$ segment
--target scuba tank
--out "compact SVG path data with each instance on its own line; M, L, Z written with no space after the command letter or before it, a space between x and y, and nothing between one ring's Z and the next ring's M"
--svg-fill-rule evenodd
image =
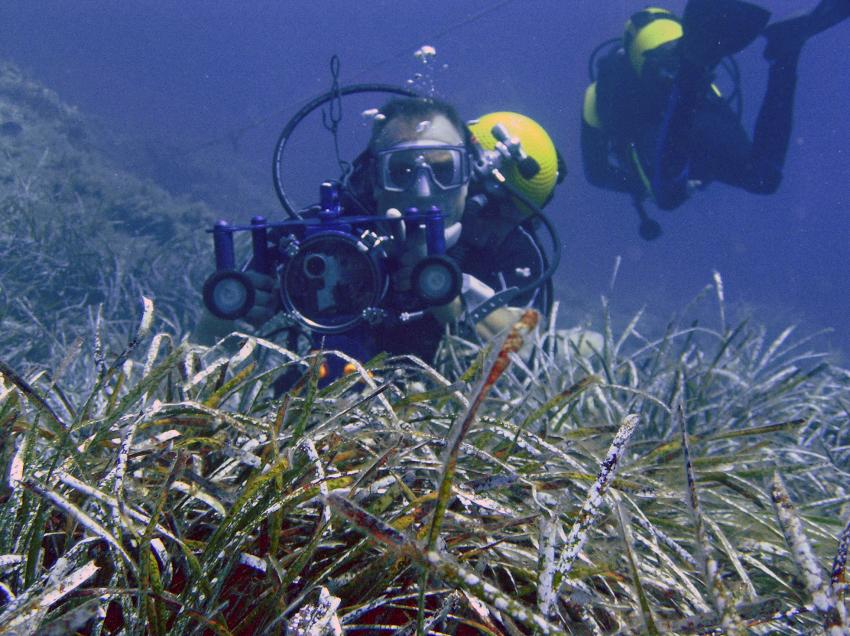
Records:
M558 152L545 129L532 119L520 113L502 111L487 114L467 124L473 155L473 182L464 215L464 230L471 245L494 248L511 232L517 229L534 245L541 264L538 274L521 283L515 280L513 285L499 291L475 316L540 290L542 294L540 307L546 312L553 296L551 279L560 261L560 241L554 227L542 209L552 197L555 185L564 179L566 170ZM552 245L547 256L531 228L541 223L549 234Z

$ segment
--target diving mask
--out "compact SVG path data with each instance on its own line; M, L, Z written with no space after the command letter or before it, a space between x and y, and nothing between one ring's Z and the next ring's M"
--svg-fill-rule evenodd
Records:
M650 82L671 84L678 74L681 63L681 55L678 41L669 42L643 53L643 65L641 71L641 77Z
M452 190L463 186L469 182L471 172L469 155L464 145L449 145L414 142L395 146L377 153L377 185L388 192L405 192L413 187L423 172L427 175L432 183L442 190Z

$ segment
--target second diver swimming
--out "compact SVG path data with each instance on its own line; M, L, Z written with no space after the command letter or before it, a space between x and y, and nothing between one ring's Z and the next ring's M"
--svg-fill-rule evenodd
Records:
M675 209L684 203L693 191L715 180L758 194L771 194L779 187L790 138L799 56L806 40L850 16L850 0L823 0L808 13L768 25L769 11L740 0L689 0L681 18L663 8L648 8L632 15L627 22L621 45L598 61L595 81L586 89L583 106L581 143L585 174L592 185L631 194L642 218L641 235L648 240L656 237L660 230L646 215L641 204L650 199L661 209ZM768 83L751 139L736 113L712 81L714 70L723 58L739 52L761 35L768 40L764 55L769 64Z

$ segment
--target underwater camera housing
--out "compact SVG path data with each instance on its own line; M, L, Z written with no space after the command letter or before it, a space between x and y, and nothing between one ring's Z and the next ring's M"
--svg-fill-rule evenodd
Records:
M232 225L220 220L213 229L217 271L205 281L203 293L206 306L217 317L230 320L245 317L256 303L258 292L251 272L275 279L281 305L288 322L318 333L343 333L364 324L408 322L422 316L427 307L449 303L461 292L462 275L455 261L446 256L443 214L437 207L426 210L408 209L399 217L345 214L340 203L340 185L328 180L321 184L319 204L308 217L271 223L261 216L254 217L249 226ZM425 231L427 254L414 266L411 276L412 290L399 301L399 294L392 294L393 302L389 303L392 273L398 266L388 247L400 232L402 223L422 225ZM253 255L243 270L236 270L234 234L251 232Z
M320 204L301 210L290 197L284 184L285 149L297 126L314 111L330 103L330 115L322 110L322 123L336 137L342 96L364 93L379 93L409 97L422 97L409 89L380 84L337 85L333 62L334 88L304 105L285 125L275 147L272 179L281 204L289 219L273 223L261 216L252 217L250 225L234 225L220 220L213 229L217 271L206 280L202 294L208 310L218 318L256 320L257 314L284 313L286 326L323 334L339 334L377 324L390 326L423 318L429 308L449 303L461 294L465 278L455 260L446 255L445 223L441 209L409 209L396 216L361 214L363 206L343 210L342 201L349 201L345 170L341 181L325 181L320 188ZM468 199L468 207L480 199L483 206L491 196L510 196L521 204L525 218L545 225L552 242L550 261L532 233L524 232L539 260L539 274L529 280L503 289L468 310L467 322L475 323L488 313L522 295L551 299L551 278L560 260L560 243L555 229L541 209L555 182L555 150L540 155L539 142L531 152L503 126L488 124L490 116L507 116L511 132L518 124L517 113L495 113L484 116L479 136L486 143L479 145L472 176L485 191ZM410 270L410 285L393 285L396 273L411 266L399 258L405 236L413 226L423 229L427 252ZM244 265L237 267L235 234L250 232L253 255ZM520 126L521 137L527 137L529 131Z

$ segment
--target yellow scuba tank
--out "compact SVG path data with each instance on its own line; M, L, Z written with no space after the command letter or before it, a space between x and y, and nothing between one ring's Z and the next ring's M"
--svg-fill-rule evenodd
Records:
M487 114L467 124L474 142L481 148L483 165L478 167L485 173L497 169L511 186L526 196L539 207L547 201L558 180L558 156L554 144L545 129L529 117L513 112L496 112ZM527 214L531 213L527 206L519 204L519 208Z

